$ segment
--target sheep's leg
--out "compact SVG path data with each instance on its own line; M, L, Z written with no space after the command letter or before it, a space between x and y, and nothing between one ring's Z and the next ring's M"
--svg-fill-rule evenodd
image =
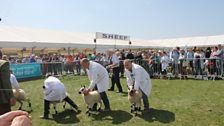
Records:
M63 107L65 110L66 104L65 100L64 103Z
M29 98L27 98L26 100L28 103L30 109L31 107L31 103Z
M22 101L17 99L17 100L20 104L20 108L19 106L18 110L21 110L23 105L23 102Z
M89 113L91 108L90 109L89 105L87 105L87 109L86 114L88 114Z
M94 104L93 103L89 105L89 112L91 112L92 114Z
M55 114L59 114L58 113L56 109L56 103L53 103L53 107L55 111Z
M137 111L140 111L141 109L141 98L136 105L137 109Z
M98 102L100 103L100 107L99 105L98 111L101 111L102 103L102 101Z
M91 116L91 113L92 109L89 105L88 108L86 112L87 115L88 113L88 116Z
M132 114L135 110L135 104L134 102L131 106L131 112Z

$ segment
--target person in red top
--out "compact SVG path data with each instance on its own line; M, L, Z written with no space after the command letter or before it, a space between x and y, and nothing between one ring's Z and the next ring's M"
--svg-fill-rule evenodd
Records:
M74 67L73 69L74 63L73 64L74 57L73 59L72 55L68 55L66 59L67 69L68 71L73 73L74 75ZM66 70L66 72L67 72L67 71Z

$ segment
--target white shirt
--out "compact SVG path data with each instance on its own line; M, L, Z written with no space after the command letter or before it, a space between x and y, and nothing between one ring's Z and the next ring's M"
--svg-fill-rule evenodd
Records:
M111 58L113 64L116 64L115 67L112 68L120 67L119 66L119 61L120 63L119 58L117 55L113 54L112 56L112 60Z
M128 71L130 70L125 69L125 72L128 86L132 86L134 83L134 89L137 90L141 89L145 95L146 94L148 96L150 95L152 87L151 80L148 73L145 70L145 69L140 66L136 64L132 63L132 72Z
M47 78L44 82L45 89L44 90L45 95L44 99L45 99L49 101L62 101L66 96L66 91L63 83L58 79L55 77L51 76Z
M169 59L167 55L163 55L165 56L162 56L160 61L162 65L162 71L167 69L167 68L169 65Z
M95 86L96 85L97 85L98 91L101 92L107 91L109 87L109 76L107 71L101 64L91 61L89 61L89 69L87 69L87 74L90 81L90 86L88 87L92 90Z
M10 80L12 88L17 90L18 92L19 88L19 84L15 76L11 73L10 76Z

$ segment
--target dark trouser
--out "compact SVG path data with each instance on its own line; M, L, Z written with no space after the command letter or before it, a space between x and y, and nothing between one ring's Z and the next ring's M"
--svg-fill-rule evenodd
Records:
M105 91L103 92L101 92L99 93L101 98L103 101L105 108L106 109L110 109L110 105L109 100ZM98 103L94 104L93 109L94 110L98 109L97 108L97 104ZM96 85L94 88L94 90L98 90Z
M120 71L122 78L124 75L124 65L122 60L120 63Z
M106 109L110 109L110 105L106 92L105 91L100 93L99 93L101 98L103 101L105 108Z
M71 106L77 110L78 108L78 107L68 96L64 99L63 100L65 101Z
M50 106L50 101L44 99L44 117L48 117Z
M0 104L0 115L4 114L11 111L11 107L10 104L6 103L7 104Z
M53 63L52 66L54 73L54 75L57 75L57 69L58 65L55 63Z
M144 110L145 108L146 110L150 108L149 107L148 96L140 89L142 93L142 97L144 106Z
M50 101L44 99L44 116L47 117L48 117L50 106ZM71 106L76 109L78 109L78 107L67 95L67 97L63 99L63 100L69 104Z
M114 86L116 82L117 87L120 93L121 92L123 91L120 83L120 77L119 76L120 68L118 67L114 68L113 69L113 74L111 79L112 83L112 85L110 89L113 90L114 90Z
M81 66L80 65L76 65L76 71L79 76L81 72Z

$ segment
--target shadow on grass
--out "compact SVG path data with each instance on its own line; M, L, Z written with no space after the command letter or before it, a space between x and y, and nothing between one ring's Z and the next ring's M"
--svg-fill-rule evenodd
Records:
M52 116L54 121L55 121L60 124L72 124L80 122L80 120L76 117L77 113L68 109L67 109L62 112L57 114L53 114Z
M151 108L149 113L147 113L143 112L141 116L140 114L139 117L149 122L152 122L157 121L163 123L169 123L175 121L175 114L172 112L165 110L160 110L152 108Z
M111 120L112 122L112 124L121 124L121 123L129 121L132 117L133 116L129 113L121 110L112 110L109 112L100 112L100 113L96 115L92 115L92 117L96 120Z
M128 96L128 92L124 92L124 91L120 93L122 95L120 96L127 97Z

